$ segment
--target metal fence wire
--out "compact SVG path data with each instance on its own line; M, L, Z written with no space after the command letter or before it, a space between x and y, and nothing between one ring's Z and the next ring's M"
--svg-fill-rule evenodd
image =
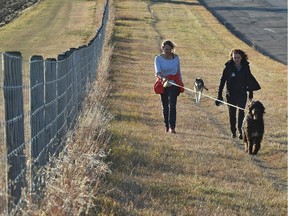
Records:
M23 74L22 65L22 58L20 52L8 52L2 53L0 62L2 66L1 71L1 94L3 99L0 105L0 110L3 114L0 123L0 162L1 170L6 170L0 174L0 214L8 214L13 210L21 205L21 195L23 188L29 188L31 194L41 194L41 190L45 185L45 180L41 171L53 157L57 156L64 147L68 132L74 128L83 103L84 97L88 90L90 85L95 79L104 41L106 25L108 20L108 0L107 0L103 14L101 27L97 30L96 35L88 44L77 48L72 48L54 58L45 59L41 56L36 55L31 57L29 63L29 75ZM29 82L23 82L23 77L28 77ZM28 95L28 100L24 98ZM28 174L31 178L26 178ZM27 179L31 179L29 183Z

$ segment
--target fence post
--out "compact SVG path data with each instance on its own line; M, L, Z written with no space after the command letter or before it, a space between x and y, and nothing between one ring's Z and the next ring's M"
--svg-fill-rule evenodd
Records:
M56 151L57 145L56 135L57 133L57 84L56 80L57 78L56 63L56 59L54 58L49 58L45 60L45 127L45 142L47 146L48 144L48 152L49 156L53 156Z
M79 96L80 106L82 110L83 99L86 92L87 85L86 87L87 81L86 75L87 73L87 55L86 56L87 50L87 45L84 45L79 47L80 53L79 51L80 59L80 89Z
M67 108L66 110L67 102L67 82L66 78L67 72L67 64L66 55L64 54L60 54L57 58L57 134L58 148L56 154L57 154L61 151L62 145L64 140L62 139L66 136L67 130Z
M25 156L24 152L25 148L24 129L24 118L23 95L22 72L22 58L20 52L7 52L3 54L4 83L4 93L5 115L5 137L7 153L7 168L8 208L8 214L10 214L12 210L18 203L21 197L21 191L22 187L26 186L25 178L27 169Z
M77 57L76 59L77 53L78 53L76 48L72 48L69 50L73 52L72 53L71 58L73 59L72 72L71 74L72 78L71 82L72 82L71 86L71 90L72 98L71 97L72 103L72 110L70 111L71 119L71 128L73 128L75 126L77 117L79 113L78 112L78 102L77 93L78 95L77 88Z
M30 58L30 103L31 115L30 119L31 129L31 186L31 193L35 192L38 195L44 185L44 181L43 176L41 173L41 169L46 163L46 155L45 136L44 132L45 127L44 114L44 64L43 57L35 55Z
M71 50L65 52L67 65L67 73L66 75L67 91L66 95L67 99L67 128L69 129L73 127L72 123L73 119L73 113L74 115L73 108L73 99L72 95L73 91L73 85L74 65L74 61L73 56L74 48L69 49Z

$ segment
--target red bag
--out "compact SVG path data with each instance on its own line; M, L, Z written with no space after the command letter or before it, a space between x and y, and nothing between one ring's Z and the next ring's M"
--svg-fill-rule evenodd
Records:
M164 89L162 81L160 78L157 78L155 83L154 86L154 93L157 94L163 94L164 93Z

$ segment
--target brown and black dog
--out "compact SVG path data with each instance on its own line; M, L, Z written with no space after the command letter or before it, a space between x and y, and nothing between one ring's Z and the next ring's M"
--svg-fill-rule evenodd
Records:
M245 151L252 155L256 155L260 149L261 145L261 142L263 138L264 132L264 121L263 116L265 112L265 108L261 102L259 101L252 101L250 105L248 107L249 110L244 119L242 127L243 138L245 146Z

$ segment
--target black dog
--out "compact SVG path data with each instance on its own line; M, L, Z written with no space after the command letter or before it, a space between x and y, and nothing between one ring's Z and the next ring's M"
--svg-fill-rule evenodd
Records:
M260 149L263 136L264 132L264 124L263 115L265 112L265 108L261 102L259 101L252 101L250 105L248 106L249 110L244 119L242 127L243 137L244 142L245 146L245 151L249 153L249 154L256 155Z

